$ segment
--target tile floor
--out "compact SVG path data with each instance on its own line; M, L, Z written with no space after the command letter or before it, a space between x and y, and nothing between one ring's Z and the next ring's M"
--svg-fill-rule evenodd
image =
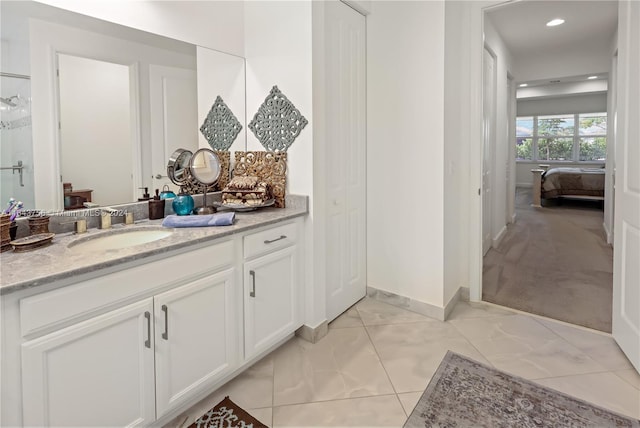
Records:
M500 369L640 420L640 378L610 336L582 328L508 311L492 305L459 302L447 322L441 322L366 297L331 323L328 335L314 345L295 337L177 418L170 426L185 427L227 395L259 420L272 427L288 426L401 427L417 402L448 349Z

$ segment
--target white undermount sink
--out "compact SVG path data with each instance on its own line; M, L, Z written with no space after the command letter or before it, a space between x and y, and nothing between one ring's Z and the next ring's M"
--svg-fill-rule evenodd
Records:
M68 244L68 248L76 252L93 252L128 248L156 241L170 236L174 231L166 229L153 229L135 229L111 231L97 236L88 236L77 239Z

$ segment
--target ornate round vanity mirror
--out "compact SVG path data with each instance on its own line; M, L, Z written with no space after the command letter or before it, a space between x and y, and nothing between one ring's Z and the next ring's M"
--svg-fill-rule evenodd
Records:
M167 166L167 175L174 184L181 186L185 184L189 177L188 170L193 154L192 152L186 149L177 149L170 157Z
M189 170L192 178L203 186L203 206L193 211L197 214L210 214L216 212L215 208L206 204L207 188L217 182L221 172L221 165L218 157L211 149L203 148L196 151L191 158L189 164Z

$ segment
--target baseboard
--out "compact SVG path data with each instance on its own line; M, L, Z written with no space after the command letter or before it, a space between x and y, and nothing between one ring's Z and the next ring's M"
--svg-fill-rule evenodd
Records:
M507 228L505 224L501 229L499 233L492 240L492 246L493 248L497 248L506 234Z
M444 311L444 320L448 319L450 314L453 310L456 305L461 299L461 291L462 287L459 287L456 291L456 292L445 306Z
M527 188L533 188L533 183L527 182L525 183L516 183L516 187Z
M442 321L444 321L447 310L450 312L455 304L450 308L448 306L443 308L390 292L377 289L367 285L367 296L376 300L404 309L421 314L422 315Z
M613 244L613 236L606 223L604 221L603 223L603 227L606 237L606 242L611 245Z
M471 301L470 300L470 288L468 287L460 287L459 293L459 297L460 301L467 302Z
M327 335L328 331L328 324L327 320L325 320L315 327L304 325L295 331L295 335L311 343L316 343L325 336Z

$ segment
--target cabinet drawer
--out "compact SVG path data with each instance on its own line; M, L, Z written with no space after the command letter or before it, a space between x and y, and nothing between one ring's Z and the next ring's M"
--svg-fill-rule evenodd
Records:
M25 298L20 301L21 332L23 336L35 333L42 329L91 315L91 312L125 301L150 290L180 282L209 272L215 272L234 264L234 241L226 241L211 246L173 256L81 282L48 292Z
M246 259L271 252L271 251L286 247L296 243L297 239L297 223L289 223L266 230L248 235L244 237L244 258Z

